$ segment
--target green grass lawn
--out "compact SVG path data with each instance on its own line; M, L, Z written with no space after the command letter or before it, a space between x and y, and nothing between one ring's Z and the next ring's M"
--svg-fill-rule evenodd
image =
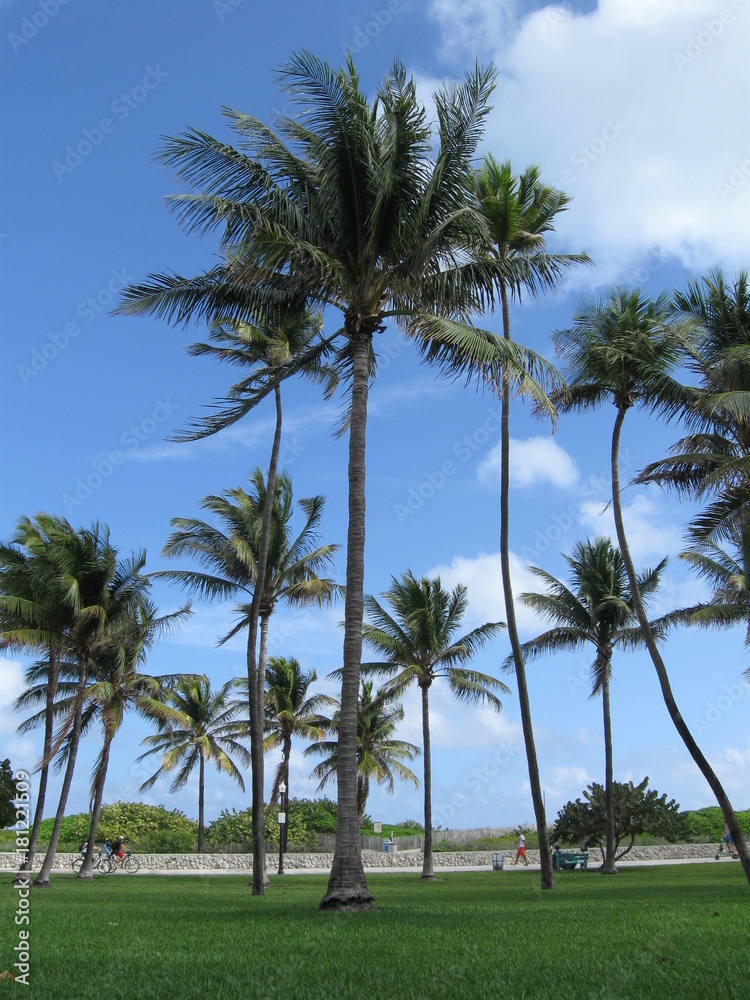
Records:
M541 893L538 872L445 873L433 882L422 882L414 872L369 877L379 911L366 914L320 913L317 908L327 880L316 875L274 878L265 898L251 897L247 876L114 876L83 884L66 874L54 874L51 891L35 890L31 898L31 988L0 980L0 996L113 1000L121 998L303 998L309 1000L363 997L380 1000L518 998L738 998L746 996L750 979L750 891L739 865L725 863L624 869L611 879L594 872L559 873L554 892ZM18 939L12 920L17 898L7 874L0 884L0 972L12 966L11 949Z

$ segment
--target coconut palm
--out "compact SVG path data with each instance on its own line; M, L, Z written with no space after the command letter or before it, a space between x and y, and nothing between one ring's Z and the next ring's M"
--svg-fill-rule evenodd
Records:
M303 672L298 660L294 658L270 657L266 664L265 731L264 750L281 747L282 758L277 769L268 808L272 807L278 798L280 785L283 780L289 790L289 775L288 770L292 739L297 736L303 739L321 740L324 735L320 710L333 704L334 700L322 692L308 697L309 687L318 680L316 671Z
M475 178L475 197L489 228L494 254L500 264L498 280L501 304L504 342L511 343L510 316L510 298L520 301L524 291L534 296L544 290L553 288L564 271L573 264L589 262L586 255L563 255L549 253L546 243L547 234L553 231L557 215L567 209L570 199L565 193L542 182L540 168L532 164L518 177L513 175L510 160L500 164L487 155ZM508 632L513 655L531 790L538 832L541 863L541 885L543 889L553 888L554 882L545 811L535 746L528 688L515 615L510 567L509 459L510 439L509 419L512 373L502 367L498 381L501 399L501 487L500 540L501 570ZM522 380L519 387L523 390L527 387Z
M496 273L503 268L515 284L524 267L488 255L486 224L470 199L472 166L494 82L494 72L477 67L461 84L442 87L434 96L437 124L430 123L400 62L388 72L371 102L363 92L352 60L339 70L303 50L278 70L279 82L301 113L279 119L276 133L254 117L227 109L223 110L239 139L239 149L194 130L167 142L160 157L197 194L177 195L170 203L190 233L223 228L224 263L196 278L160 274L125 290L121 312L159 315L168 321L213 320L231 308L231 318L243 319L255 308L282 309L291 301L340 310L344 324L324 339L337 349L332 359L349 385L349 513L336 847L324 908L369 908L372 897L363 874L356 809L356 734L364 602L365 438L369 384L375 369L373 339L391 322L397 323L427 361L449 376L483 374L502 359L505 376L520 381L539 399L554 370L540 358L466 322L494 297Z
M429 690L435 679L446 677L451 692L457 700L490 705L500 712L502 705L494 691L509 693L507 686L494 677L476 671L465 666L485 643L505 627L503 623L486 623L459 637L455 635L461 625L468 603L466 586L459 585L450 593L443 588L439 579L416 578L408 571L400 580L392 576L391 588L383 595L394 610L392 615L373 597L368 595L365 602L368 617L363 626L364 641L385 659L361 665L364 673L391 676L389 687L399 694L415 681L421 691L424 770L424 787L425 839L422 878L433 878L431 796L431 757L429 715Z
M97 655L94 667L95 677L84 694L85 703L94 707L102 725L102 747L93 767L91 793L91 823L84 860L78 874L79 878L91 878L93 874L93 856L112 743L120 728L127 710L132 709L147 718L174 718L159 699L164 684L174 683L174 675L155 677L144 672L141 668L151 647L158 638L173 629L191 613L189 605L169 615L159 617L155 605L149 599L143 599L130 618L117 628L109 639L107 647Z
M379 786L385 785L388 794L394 794L396 779L408 781L418 787L418 778L402 761L414 760L421 751L413 744L393 738L398 726L404 718L404 710L399 701L400 692L392 689L382 689L373 695L373 682L362 680L358 707L357 754L357 802L358 824L362 826L372 779ZM339 747L338 739L321 739L304 750L307 756L320 756L324 758L313 770L312 776L320 781L317 790L322 790L327 784L337 779ZM338 734L340 714L337 710L330 718L321 720L322 728L332 735Z
M740 539L736 538L733 546L734 554L707 540L697 540L686 550L679 554L712 589L711 600L687 609L681 614L681 620L688 624L709 628L720 627L731 627L737 624L745 624L747 646L748 642L748 622L750 611ZM750 677L750 669L744 673Z
M257 607L260 629L258 676L265 676L269 621L277 603L281 601L294 605L321 605L331 601L342 591L332 580L319 575L330 563L339 545L318 545L318 530L325 502L322 496L299 500L305 519L300 535L292 539L290 523L293 511L291 478L281 473L276 479L263 587L258 589L260 550L268 493L261 470L257 469L252 478L252 490L248 493L239 487L223 495L205 497L201 505L223 523L224 531L200 520L177 518L171 522L176 531L169 537L163 551L168 556L187 555L197 559L211 573L187 570L164 571L159 574L177 582L190 591L208 599L239 598L237 623L220 642L225 642L243 629L248 629L248 662L254 659L251 650L254 640L250 630L254 601ZM254 864L252 885L254 894L263 894L264 850L263 827L253 823ZM261 791L260 806L253 805L253 816L258 808L263 815L263 796ZM263 769L254 763L253 775L263 774ZM256 689L248 676L248 696ZM260 844L261 859L257 861L255 855Z
M607 874L615 874L615 821L613 787L613 761L610 703L610 686L613 653L616 648L632 649L645 644L637 619L621 552L606 538L576 544L571 555L565 557L570 569L570 586L534 565L530 571L546 584L546 593L525 593L520 595L522 602L554 626L521 646L524 661L536 659L545 654L577 651L590 644L597 654L592 664L592 696L602 694L605 755L606 849L602 871ZM637 581L644 605L657 588L666 559L644 574ZM514 665L512 654L503 665L508 669ZM651 622L652 629L661 633L663 625Z
M36 515L49 541L48 549L50 585L72 611L72 621L65 633L62 652L77 668L77 685L74 703L50 750L50 758L64 748L66 762L60 798L46 855L42 867L33 884L38 887L50 887L49 876L56 852L59 835L74 771L83 722L85 692L89 681L91 667L98 653L104 649L113 630L132 615L147 591L148 580L141 572L145 563L145 554L141 552L128 559L121 559L110 541L109 528L96 522L89 528L74 530L66 520L48 515Z
M16 881L26 883L31 870L44 811L50 759L53 745L54 708L58 690L61 646L65 632L72 622L72 612L56 586L56 575L50 565L47 551L50 541L43 528L45 516L40 514L37 519L23 518L18 523L14 537L9 542L0 544L0 648L31 652L43 651L45 659L36 663L26 671L26 690L16 701L15 707L19 712L36 703L44 706L42 717L33 721L27 728L23 723L20 731L26 732L38 724L44 725L43 750L39 768L40 776L33 821L26 858L19 867Z
M244 707L242 702L231 696L238 686L237 679L230 680L217 691L213 691L207 677L186 676L179 679L173 688L165 688L160 698L170 711L161 715L155 711L151 717L160 730L157 734L147 737L141 742L150 748L138 757L139 761L157 753L161 755L159 769L139 787L141 792L147 791L164 775L178 769L170 788L171 793L185 786L197 764L198 768L198 853L204 853L204 808L205 764L212 761L217 769L233 778L244 792L244 782L235 760L248 767L250 763L250 755L240 741L246 730L246 723L240 716Z
M574 326L555 335L557 347L570 369L569 386L560 402L562 409L592 409L609 399L616 409L611 448L611 468L614 518L618 542L628 576L634 607L648 651L657 673L667 710L688 751L713 791L737 845L745 872L750 882L750 856L741 834L735 813L720 781L698 746L679 710L671 688L668 674L638 590L637 577L624 530L619 473L619 451L622 426L628 411L637 405L669 415L682 412L694 403L695 393L676 382L673 373L686 356L695 325L672 313L666 294L653 301L643 297L639 291L613 287L599 299L584 304L574 317Z
M225 399L214 405L218 411L193 423L192 429L178 436L178 440L190 441L216 433L240 419L272 391L276 413L276 420L267 476L268 486L263 514L258 556L258 578L263 580L266 567L282 428L281 382L291 374L300 374L307 379L323 383L326 399L332 394L337 384L336 372L322 362L327 348L320 335L322 319L308 310L290 308L275 323L263 312L256 322L234 321L215 322L208 341L194 344L187 350L194 356L207 356L241 367L244 371L240 381L231 386ZM263 741L263 700L265 679L258 665L256 653L261 587L251 604L248 625L247 664L248 676L249 728L252 760L253 874L253 893L263 894L265 881L262 877L264 852L263 798L264 784Z

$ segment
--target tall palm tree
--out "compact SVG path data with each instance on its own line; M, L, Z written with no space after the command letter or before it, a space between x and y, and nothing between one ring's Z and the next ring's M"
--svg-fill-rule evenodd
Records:
M672 374L689 351L694 325L673 313L666 294L653 301L644 298L639 291L612 287L598 300L585 303L574 317L574 327L555 334L557 348L570 367L569 386L560 402L561 408L570 410L594 408L609 399L616 409L611 448L611 469L614 518L618 541L628 577L635 610L649 654L655 667L667 710L688 751L713 791L738 848L745 873L750 883L750 855L741 833L734 809L720 781L698 746L678 708L665 666L638 590L637 577L624 530L619 473L619 451L622 426L628 412L635 404L671 416L693 406L696 394L676 381Z
M42 527L43 515L41 521L26 517L19 520L14 537L9 542L0 544L0 648L31 652L42 651L46 661L35 663L26 673L27 690L16 700L16 711L40 703L44 706L42 718L31 721L28 730L41 722L44 726L43 751L39 768L40 776L34 815L26 858L19 867L15 881L27 885L37 845L45 804L50 758L52 754L55 700L57 696L62 643L65 632L72 622L72 610L65 603L56 585L56 577L48 558L49 539Z
M533 566L530 571L546 584L546 593L523 593L520 600L538 614L552 623L553 627L521 646L525 662L549 653L579 650L591 644L597 652L592 666L592 696L602 694L605 750L606 849L602 873L615 874L615 822L613 780L613 759L610 702L610 685L613 653L616 648L634 648L644 645L621 553L605 537L577 543L571 555L565 557L570 569L570 586L543 570ZM646 571L638 580L638 589L643 601L657 589L665 559L655 569ZM512 654L505 661L506 668L513 668ZM651 623L653 630L662 630L658 624Z
M398 324L424 358L447 376L483 374L502 360L505 377L520 380L538 398L542 393L536 379L550 382L552 368L537 356L467 323L493 297L498 269L516 281L524 268L488 255L486 225L470 199L472 166L494 84L494 71L477 68L460 84L443 87L433 96L438 122L433 126L401 64L394 63L371 102L363 92L351 58L338 70L303 50L278 69L278 81L301 113L278 119L277 133L254 117L224 108L224 112L239 138L239 150L195 129L166 143L161 157L196 194L178 195L170 203L190 233L223 228L224 263L196 278L160 274L124 290L121 312L153 314L170 321L211 320L228 314L241 321L255 308L282 309L291 301L341 310L343 325L324 339L337 349L332 359L349 385L349 485L346 594L336 848L323 908L368 909L372 899L362 867L356 808L356 734L364 604L365 440L369 383L374 371L373 339L392 321Z
M575 264L588 262L586 255L565 255L549 253L546 243L547 234L553 231L557 215L567 209L570 199L565 193L542 182L540 168L531 164L518 178L513 174L510 161L499 164L489 155L475 176L475 197L488 226L494 254L500 265L498 279L505 344L511 342L510 315L510 298L520 299L524 291L533 296L554 287L567 268ZM540 848L542 889L551 889L554 883L545 810L535 746L527 681L516 621L510 567L510 495L509 472L510 430L509 426L511 390L514 379L511 371L502 365L498 378L501 400L501 491L500 536L501 570L508 632L513 654L532 799L535 813ZM522 392L528 387L522 379L519 386Z
M272 391L276 410L276 421L269 464L257 562L258 579L264 580L268 556L273 501L281 442L282 420L281 381L295 373L323 384L326 398L331 396L337 384L336 372L322 362L328 347L320 336L322 317L307 310L289 309L275 322L264 312L256 322L226 320L215 322L207 342L193 344L188 351L194 356L209 356L250 371L230 388L226 398L215 405L219 412L194 422L192 429L178 436L178 440L193 440L211 435L241 419ZM253 893L263 894L265 881L262 877L264 853L263 796L264 790L263 727L263 704L265 679L256 656L261 587L254 590L248 623L247 665L248 679L249 727L252 760L253 872Z
M90 828L85 855L78 877L88 879L93 877L93 856L112 743L122 724L126 710L131 707L146 718L170 719L174 717L159 698L163 684L174 683L174 675L157 677L147 674L141 669L149 650L160 636L172 630L191 613L189 605L169 615L159 617L155 605L145 597L130 618L117 627L109 639L107 647L96 657L94 682L85 691L85 703L94 706L101 722L103 738L102 747L93 768L91 793L92 799Z
M408 742L394 738L395 731L404 718L404 711L400 702L401 692L393 689L382 689L373 695L373 682L362 680L358 709L357 752L357 812L360 829L363 822L372 779L379 786L385 785L388 794L395 794L395 779L408 781L418 787L418 778L402 761L413 760L420 754L419 748ZM328 783L336 779L338 769L339 743L337 739L320 739L305 750L306 756L320 756L324 758L313 770L312 777L321 780L317 790L322 790ZM322 727L332 736L337 736L340 718L340 709L329 718L322 720Z
M701 626L705 628L731 627L737 624L744 624L746 632L745 645L748 645L750 606L740 538L734 537L733 554L708 540L695 540L689 548L678 555L690 565L700 578L704 579L713 588L710 601L685 609L679 617L685 624ZM744 673L750 678L750 667Z
M317 679L316 671L303 672L298 660L294 658L272 657L266 663L265 732L264 750L282 748L282 759L277 769L269 803L269 808L276 802L281 782L285 782L288 794L289 786L289 775L288 770L292 739L296 736L306 739L320 740L324 735L320 710L333 704L334 700L321 692L308 697L308 690Z
M283 474L277 475L267 547L267 558L262 587L256 586L260 576L260 542L263 532L268 493L261 469L257 469L251 480L253 488L249 494L240 487L223 495L205 497L201 505L222 522L224 531L198 519L175 518L171 523L176 530L168 539L163 551L166 556L192 556L208 571L172 570L154 574L174 580L190 591L210 600L225 598L241 598L235 609L240 614L237 623L220 642L226 642L244 628L248 630L248 662L254 659L251 649L254 639L249 629L256 605L260 627L258 675L265 677L269 620L279 600L295 605L326 604L342 591L332 580L319 575L330 563L339 545L318 545L318 530L325 502L322 496L299 500L305 519L301 533L293 540L290 523L293 511L291 478ZM264 825L253 822L253 894L262 894L264 887ZM261 789L259 806L253 805L263 816L263 795ZM263 768L254 761L253 774L263 774ZM256 689L248 676L248 697Z
M138 761L157 753L161 755L159 769L139 787L141 792L148 791L160 777L179 768L170 788L171 793L185 786L197 764L199 789L198 810L198 853L204 853L204 809L205 765L212 760L217 769L233 778L244 792L244 782L235 760L248 767L250 763L250 755L240 741L246 730L246 724L240 717L243 703L231 696L238 686L237 678L228 682L215 692L206 677L184 676L171 688L163 689L161 699L170 712L163 714L156 712L151 716L160 730L157 734L147 737L141 742L150 748L138 757Z
M421 691L423 736L425 839L422 878L433 878L431 795L431 756L429 714L429 690L436 678L445 677L452 693L458 700L489 705L500 711L502 706L494 691L509 693L507 686L494 677L476 671L465 666L480 648L505 627L504 623L486 623L461 636L456 636L468 605L466 586L459 585L450 593L442 588L440 579L417 579L408 571L400 580L393 577L390 589L383 595L392 607L393 614L385 610L373 596L367 596L365 603L368 619L362 628L365 642L384 657L382 661L363 664L362 669L369 674L393 675L389 686L399 694L415 681Z

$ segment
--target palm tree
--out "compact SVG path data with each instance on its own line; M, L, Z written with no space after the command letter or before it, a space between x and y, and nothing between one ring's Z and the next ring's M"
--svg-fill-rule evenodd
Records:
M72 613L54 584L55 574L51 572L47 551L50 541L42 527L44 515L38 520L22 517L17 526L15 536L7 543L0 544L0 648L26 652L43 651L46 655L45 661L33 665L26 673L27 690L16 701L15 707L17 711L40 702L44 707L42 718L30 724L28 729L42 721L44 726L43 751L39 767L40 777L34 816L26 858L19 867L15 881L27 885L37 845L44 809L53 741L54 707L57 694L60 663L60 650L64 634L72 620Z
M235 760L248 767L250 763L250 755L240 741L246 730L246 723L238 716L242 710L242 702L229 697L238 686L237 679L229 681L216 692L212 691L210 683L205 677L186 676L178 680L174 687L165 689L162 694L163 703L171 711L163 716L155 712L152 717L159 729L159 733L145 738L141 743L151 748L138 757L138 761L157 753L161 754L159 769L139 787L141 792L147 791L163 775L179 768L170 788L171 793L185 786L196 765L199 771L198 832L198 853L204 852L204 794L206 761L212 761L218 770L232 777L244 792L244 782Z
M178 195L170 201L189 232L203 233L223 226L224 263L195 279L161 274L125 289L121 312L157 315L169 321L208 320L227 315L242 320L255 308L282 309L291 301L341 310L344 324L324 339L337 349L332 361L349 384L349 485L346 594L336 846L330 879L321 908L368 909L372 899L362 868L356 808L356 733L364 606L365 438L369 384L375 368L373 338L395 321L425 359L449 376L483 374L502 358L506 378L522 380L533 395L542 392L535 379L550 381L552 368L539 357L467 323L493 297L498 269L517 277L522 269L487 254L486 225L470 199L472 165L494 83L494 72L477 67L462 84L443 87L434 96L438 126L432 127L400 62L387 73L372 102L363 92L352 60L339 70L303 50L278 70L279 82L301 113L278 121L278 134L250 115L223 109L242 145L240 149L193 130L166 143L161 157L196 194Z
M733 285L728 284L721 270L716 269L699 281L690 282L685 293L675 293L674 304L679 313L695 323L698 331L695 346L688 360L688 367L696 373L699 383L694 396L688 400L681 415L692 432L673 447L673 456L648 465L639 478L640 482L656 482L698 499L712 498L708 506L693 519L689 531L698 543L730 541L738 546L744 574L750 566L750 419L747 396L750 386L750 284L746 270L740 271Z
M418 788L418 778L402 761L414 760L421 751L413 744L394 738L395 731L405 716L401 703L395 704L401 695L398 690L382 689L373 695L373 682L362 680L358 707L357 770L357 804L358 822L361 829L372 779L380 786L384 784L389 795L395 793L395 779L408 781ZM338 768L339 744L337 739L320 739L305 750L307 756L321 756L325 758L313 769L312 776L320 781L317 790L322 790L328 783L336 779ZM333 736L338 733L340 710L327 719L322 719L322 727Z
M450 593L442 588L440 579L417 579L408 571L400 580L393 577L390 589L383 594L393 609L393 615L384 609L374 597L368 596L365 602L368 618L363 627L364 641L384 657L384 661L363 663L362 669L369 674L393 675L389 687L400 693L415 681L421 690L424 769L425 842L422 878L433 878L431 798L431 758L429 716L429 689L436 678L445 677L452 693L458 700L489 705L500 711L503 706L492 690L509 693L507 686L497 679L464 666L485 643L505 627L503 623L486 623L459 637L455 633L460 627L468 604L466 587L459 585Z
M500 165L488 155L475 179L475 197L488 226L495 256L499 263L499 284L504 342L511 343L509 298L514 297L520 301L523 290L535 296L543 290L553 288L566 269L574 264L588 262L586 255L564 255L548 253L545 237L554 229L556 215L566 209L571 199L562 191L542 183L539 166L531 165L518 178L513 175L510 160ZM554 884L546 817L535 746L527 681L516 621L510 570L509 456L510 442L510 401L513 373L503 366L499 376L501 403L501 493L500 546L502 579L508 632L513 655L530 783L538 833L541 863L541 888L550 890ZM528 389L528 382L520 381L521 391Z
M323 496L299 500L305 519L302 532L292 540L290 522L293 511L291 478L281 473L276 479L263 588L258 587L261 538L268 494L261 470L257 469L252 478L253 489L248 494L240 487L223 495L205 497L201 505L223 523L224 531L198 519L175 518L171 523L176 530L169 538L162 552L168 556L187 555L197 559L210 572L172 570L154 574L174 580L190 591L210 600L233 597L246 599L234 607L239 614L238 622L220 642L226 642L244 628L248 629L248 663L252 657L251 646L254 641L249 628L256 604L260 622L259 676L265 676L269 620L279 600L295 605L322 605L330 601L342 591L333 581L319 575L330 563L339 545L318 545L318 530L325 503ZM264 825L253 822L253 894L262 894L264 887ZM263 774L263 768L254 763L253 774ZM263 814L263 796L261 791L260 806L253 806ZM248 677L248 698L254 682Z
M521 595L522 602L553 624L552 628L522 645L521 649L525 662L549 653L578 650L591 644L597 652L592 666L592 696L602 694L605 752L606 850L602 871L606 874L615 874L615 827L610 700L611 661L615 648L635 648L644 644L637 620L621 553L606 538L597 538L594 542L576 543L571 556L565 557L570 569L571 585L566 585L547 572L534 566L529 568L547 587L546 593L525 593ZM646 571L638 580L639 592L643 601L657 589L665 559L655 569ZM505 668L513 668L512 654L505 661ZM652 629L659 630L660 626L652 622Z
M748 645L750 609L740 538L734 537L733 555L711 541L697 539L687 550L680 553L680 558L689 563L699 576L708 582L713 591L710 601L685 609L680 615L680 621L690 625L698 625L706 628L731 627L737 624L744 624L746 631L745 645ZM750 678L750 667L744 674Z
M289 760L293 736L317 740L324 737L319 710L334 703L333 698L321 693L308 697L308 690L317 679L316 670L304 673L298 660L294 658L271 657L266 664L265 733L264 750L282 748L282 759L277 769L268 808L272 807L277 799L282 781L286 784L288 795L289 783Z
M144 717L170 720L174 717L159 699L164 684L174 683L174 676L153 677L140 669L155 641L191 614L189 605L167 616L158 617L155 605L145 597L131 618L124 622L109 639L108 646L96 658L94 682L88 687L84 695L85 703L94 706L102 724L103 736L102 748L94 765L91 792L92 799L90 828L86 852L77 878L93 878L93 854L109 761L111 745L122 724L125 711L131 707Z
M677 706L666 669L639 593L637 577L624 530L619 473L619 451L622 426L628 412L636 403L669 416L682 412L693 405L696 394L678 383L671 374L687 353L694 325L673 314L666 294L653 301L644 298L639 291L613 287L600 299L585 304L574 317L574 326L555 335L557 347L570 368L569 386L560 402L561 408L570 410L594 408L609 398L616 408L611 447L611 468L614 518L618 541L629 581L634 607L648 651L657 673L667 710L688 751L713 791L737 846L747 878L750 883L750 855L744 842L735 813L721 783L695 741Z
M324 384L326 399L331 396L337 384L336 372L322 362L327 347L320 335L322 317L307 310L288 310L275 324L266 314L261 314L260 322L228 321L214 323L208 342L193 344L188 351L194 356L207 356L250 370L249 374L230 387L227 397L215 406L220 411L193 423L192 430L178 436L178 440L189 441L212 435L240 419L272 391L277 415L269 465L257 563L258 580L265 577L282 428L281 382L294 373ZM263 894L265 882L261 875L264 865L263 795L264 791L263 720L264 675L258 664L256 654L261 588L254 589L248 623L247 665L248 677L249 727L252 760L253 872L253 893Z

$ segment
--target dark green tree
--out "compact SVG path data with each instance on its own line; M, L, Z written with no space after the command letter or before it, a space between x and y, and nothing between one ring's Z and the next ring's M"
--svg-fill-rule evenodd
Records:
M0 763L0 830L16 824L16 809L14 803L16 793L14 777L8 757Z

